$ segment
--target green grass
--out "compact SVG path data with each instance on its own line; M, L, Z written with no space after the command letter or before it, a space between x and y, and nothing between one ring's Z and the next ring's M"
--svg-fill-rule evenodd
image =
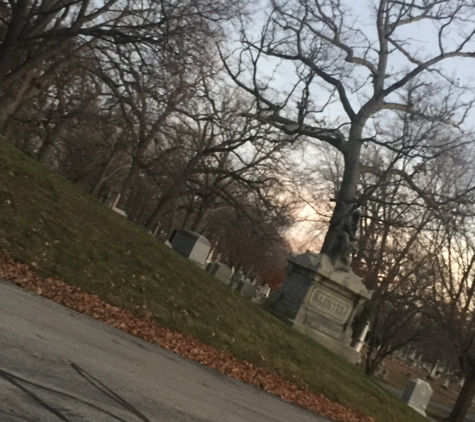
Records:
M4 142L0 140L0 249L9 253L18 261L33 264L41 276L48 277L52 276L98 296L108 303L128 309L141 316L148 309L159 323L176 330L190 334L220 350L231 351L237 358L252 362L301 385L307 384L312 391L322 393L331 399L375 417L380 422L420 422L425 420L389 394L362 373L359 368L346 363L313 341L294 331L254 304L235 293L222 283L163 245L144 231Z

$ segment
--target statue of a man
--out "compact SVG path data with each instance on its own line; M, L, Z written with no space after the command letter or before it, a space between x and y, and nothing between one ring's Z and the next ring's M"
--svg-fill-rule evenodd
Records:
M358 227L359 220L361 216L361 211L359 208L355 210L342 221L338 229L338 233L332 252L333 257L340 259L345 263L349 265L349 256L354 247L356 239L356 234Z

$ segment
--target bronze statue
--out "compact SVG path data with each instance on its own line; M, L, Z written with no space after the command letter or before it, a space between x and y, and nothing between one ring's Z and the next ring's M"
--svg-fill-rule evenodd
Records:
M356 234L358 227L359 220L361 216L361 210L358 208L343 219L338 228L338 233L333 247L331 253L333 260L341 260L346 265L350 265L349 256L352 250L354 249L356 240Z

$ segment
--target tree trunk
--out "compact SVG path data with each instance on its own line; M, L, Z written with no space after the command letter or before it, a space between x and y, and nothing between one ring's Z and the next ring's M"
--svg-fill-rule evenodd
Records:
M45 163L47 157L50 150L53 145L53 143L51 139L46 139L41 146L38 152L36 157L39 162L44 163Z
M186 213L181 225L181 229L187 230L191 230L190 225L191 225L190 221L195 208L195 202L191 198L186 208Z
M177 209L177 205L176 202L173 206L171 214L170 221L166 234L167 238L170 238L175 226L176 215Z
M49 153L49 152L54 145L54 140L58 135L61 129L62 125L61 123L56 121L53 129L50 131L46 125L45 128L46 134L43 143L38 152L36 157L38 161L44 164Z
M32 76L26 77L14 87L9 87L7 91L0 97L0 133L5 134L11 117L13 116L20 107L26 98L33 95L39 91L31 85Z
M206 208L204 209L200 209L200 210L196 218L191 227L191 231L197 232L199 233L207 218L209 214L210 210L210 208Z
M350 214L355 204L357 189L360 173L360 159L361 143L358 135L354 135L348 142L344 151L344 172L340 188L335 199L336 203L330 222L328 230L322 247L321 252L331 257L334 246L338 236L340 223Z
M140 167L136 160L133 160L132 165L127 174L120 192L121 196L120 200L117 206L120 209L124 209L128 202L130 195L132 191L132 186L134 181L140 170Z
M147 221L145 226L149 229L153 227L160 218L165 206L169 201L177 196L182 188L183 184L186 182L188 177L194 169L196 165L201 157L202 156L198 153L189 161L185 168L175 181L175 182L164 195L160 198L159 202Z
M448 422L463 422L470 406L472 400L475 395L475 370L472 370L470 374L468 374L465 382L453 408L451 413L447 419Z
M102 168L99 176L97 181L94 185L91 190L91 195L98 197L96 196L98 196L103 185L107 180L109 177L109 170L112 164L115 159L116 153L118 149L118 146L116 145L112 152L109 155L106 161L106 162Z
M152 229L155 225L160 219L162 215L165 208L168 204L171 201L175 198L178 191L178 187L175 183L160 199L157 205L144 226L148 229ZM173 207L176 208L176 203Z
M388 356L388 353L384 351L378 350L378 348L370 347L367 353L365 364L365 373L369 376L373 376L376 372L386 356Z

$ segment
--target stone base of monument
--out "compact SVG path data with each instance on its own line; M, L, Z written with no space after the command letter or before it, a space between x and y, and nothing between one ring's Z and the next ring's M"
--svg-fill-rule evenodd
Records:
M307 325L296 323L294 321L292 327L303 334L304 334L313 339L325 347L346 360L351 363L356 364L361 362L361 353L357 351L353 348L337 341L331 337L324 334L318 330L311 328Z
M371 297L371 293L365 288L360 278L350 270L333 264L325 254L315 254L308 251L303 254L289 257L286 277L280 290L271 297L265 306L268 310L300 332L312 338L335 353L353 363L357 363L360 359L360 353L351 347L352 331L351 324L356 313L363 303Z

